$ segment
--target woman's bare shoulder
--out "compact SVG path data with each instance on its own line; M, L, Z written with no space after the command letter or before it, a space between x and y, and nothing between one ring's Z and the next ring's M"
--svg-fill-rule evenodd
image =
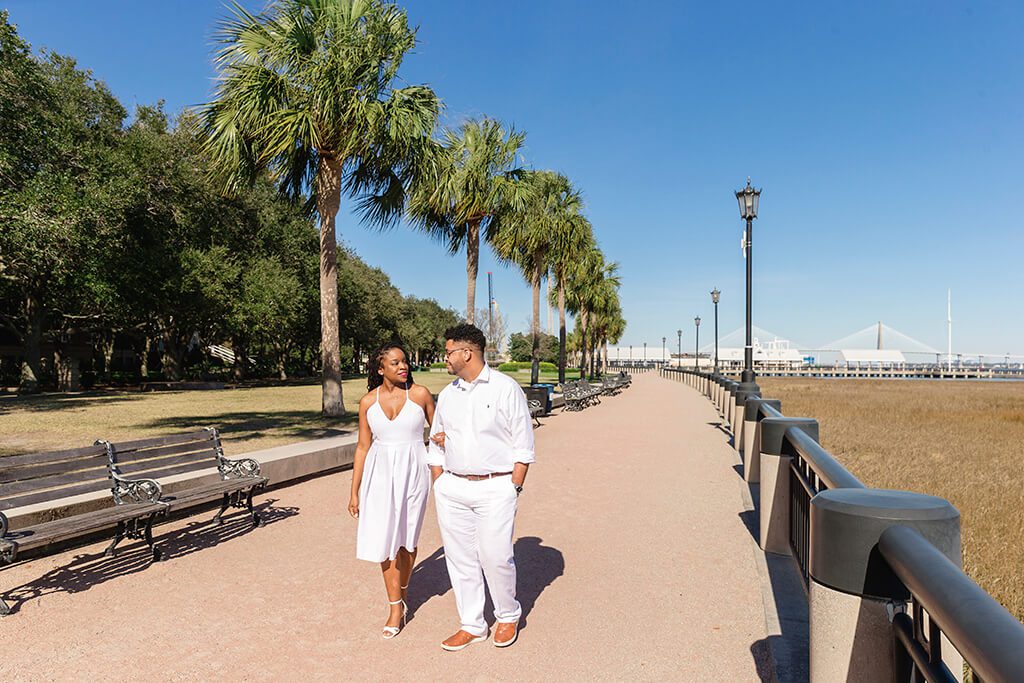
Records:
M374 390L366 393L360 400L360 408L367 408L373 404L376 400L377 396L377 392Z
M434 400L432 394L428 388L423 385L418 384L414 384L410 389L410 396L417 400L419 402L430 401Z

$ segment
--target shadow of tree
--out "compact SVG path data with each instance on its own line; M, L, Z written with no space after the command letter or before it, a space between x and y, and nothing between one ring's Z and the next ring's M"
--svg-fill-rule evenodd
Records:
M90 391L72 394L50 394L22 396L18 395L0 396L0 408L11 411L46 412L81 408L87 406L94 406L98 404L108 405L141 400L145 398L142 394L137 394L121 392Z
M144 422L141 426L157 429L194 429L196 425L216 425L224 438L234 441L246 441L263 437L265 431L274 431L275 435L299 438L317 438L349 434L350 430L345 428L354 426L359 416L351 413L337 418L324 418L316 411L237 411L227 412L169 416Z
M535 537L522 537L514 543L517 571L517 597L523 609L519 624L521 629L526 627L528 618L543 591L565 572L564 555L557 549L542 545L542 539ZM433 598L445 595L451 587L446 565L443 546L417 564L410 580L407 603L407 620L411 619L417 609ZM488 596L485 607L488 623L493 626L493 606Z
M54 568L35 580L6 592L3 596L10 604L12 614L17 612L25 602L56 593L79 593L106 582L139 572L147 568L152 562L148 547L141 542L129 550L120 549L115 557L107 557L102 554L81 554L74 557L70 564ZM251 520L246 510L224 518L224 524L217 525L206 519L189 522L185 527L171 531L155 539L165 561L185 556L203 549L215 546L253 531ZM299 514L299 507L274 507L275 499L270 499L254 507L268 526Z

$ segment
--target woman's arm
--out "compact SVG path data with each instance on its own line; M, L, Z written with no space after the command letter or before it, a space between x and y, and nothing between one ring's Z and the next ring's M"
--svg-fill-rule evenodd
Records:
M356 450L354 455L352 485L348 510L352 517L359 518L359 493L366 456L372 440L372 434L367 419L367 410L373 404L369 394L360 401L358 439Z

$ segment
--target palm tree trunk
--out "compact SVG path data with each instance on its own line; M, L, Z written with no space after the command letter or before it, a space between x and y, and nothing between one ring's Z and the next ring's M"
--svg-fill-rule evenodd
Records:
M337 292L337 246L335 230L335 221L340 205L341 177L342 164L330 156L321 154L316 179L317 207L320 218L320 283L321 329L322 397L322 412L325 416L334 417L343 415L345 411L342 394L340 358L339 315Z
M475 293L478 274L479 256L479 240L480 220L473 220L468 223L467 230L467 297L466 320L469 324L474 324L475 316Z
M589 312L584 308L581 313L580 317L581 327L580 353L581 353L580 365L581 377L585 377L587 369L587 356L588 352L587 329L589 316Z
M565 300L565 292L561 276L558 279L558 298L559 320L559 347L558 380L560 384L565 382L566 350L566 344L567 340L566 335Z
M534 271L531 278L532 294L532 345L531 368L531 384L537 384L539 380L540 331L540 282L542 271L542 264L540 256L535 258Z

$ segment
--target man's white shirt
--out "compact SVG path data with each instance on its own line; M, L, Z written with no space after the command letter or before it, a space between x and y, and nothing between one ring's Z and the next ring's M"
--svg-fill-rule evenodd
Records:
M442 450L431 440L428 451L428 464L460 474L483 474L512 471L515 463L533 463L535 459L532 421L524 392L514 379L485 366L473 383L458 378L441 391L430 430L431 436L441 432L445 433L445 445Z

